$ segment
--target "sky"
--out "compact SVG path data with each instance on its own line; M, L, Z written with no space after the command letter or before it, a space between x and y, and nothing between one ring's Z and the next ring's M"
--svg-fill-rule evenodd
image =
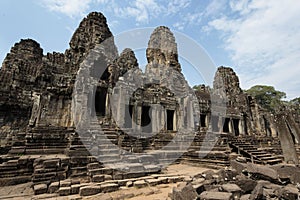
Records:
M276 89L287 93L287 100L300 96L300 1L294 0L287 0L283 1L273 0L264 1L260 0L171 0L167 1L159 0L71 0L0 0L0 7L0 61L2 62L12 46L23 38L31 38L39 42L45 53L54 51L63 52L68 48L71 37L81 21L88 13L93 11L102 12L106 17L110 29L115 36L130 30L145 28L154 28L161 25L167 26L174 32L181 33L198 44L212 61L215 66L228 66L233 68L239 77L242 89L248 89L254 85L273 85ZM201 72L191 68L189 60L180 59L184 74L191 85L206 83ZM145 64L145 51L135 50L141 66Z

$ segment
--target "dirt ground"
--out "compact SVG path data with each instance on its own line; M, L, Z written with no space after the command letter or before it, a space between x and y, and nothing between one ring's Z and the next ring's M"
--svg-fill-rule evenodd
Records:
M101 194L84 198L85 199L91 200L98 199L102 199L100 200L107 198L108 200L110 195L113 199L117 199L144 200L160 200L167 199L168 195L172 190L172 188L177 186L180 183L175 183L173 184L165 184L159 185L152 187L147 187L138 189L133 187L120 190L113 192L109 194ZM209 169L197 166L193 166L185 164L174 164L176 165L172 165L168 166L165 170L163 170L164 174L169 175L176 175L193 176L202 172Z
M172 184L164 184L151 187L138 188L132 187L127 188L127 187L122 188L119 190L111 193L105 194L100 194L83 198L83 199L88 200L99 199L103 200L108 199L116 199L145 200L156 200L167 199L169 192L171 192L172 188L177 186L180 183L174 183ZM9 199L19 200L48 199L66 200L77 199L81 197L79 195L75 195L62 197L56 196L52 194L47 194L34 196L33 191L31 187L31 183L27 183L14 186L0 187L0 200ZM192 176L200 173L208 169L203 167L187 165L188 164L175 164L169 166L163 170L163 175L177 175Z

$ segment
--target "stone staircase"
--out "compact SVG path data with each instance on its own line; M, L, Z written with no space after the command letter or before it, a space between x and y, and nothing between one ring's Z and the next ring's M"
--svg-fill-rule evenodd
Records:
M17 135L16 141L7 155L41 155L60 154L64 154L67 147L69 143L69 136L74 130L61 127L52 127L46 126L48 127L38 127L30 130L25 133L22 132Z
M268 164L272 165L282 163L283 159L282 156L278 155L274 155L268 152L262 148L255 142L254 138L250 137L243 136L242 138L236 137L232 137L229 142L230 146L234 149L232 150L237 152L237 153L242 155L246 157L249 162L260 164Z
M59 180L67 177L65 176L61 177L61 172L60 165L63 163L61 158L65 158L65 150L67 149L69 140L69 134L73 131L59 127L39 127L26 131L28 132L21 132L15 135L12 139L12 146L8 154L0 157L0 177L3 182L6 182L1 185L11 185L28 182L38 183L43 182L49 183L52 179ZM55 159L55 164L48 164L54 162ZM64 167L64 171L68 170ZM65 163L66 166L69 163Z
M200 164L209 167L215 168L228 166L230 165L229 160L229 155L231 152L231 148L229 148L227 141L227 135L218 133L212 133L200 132L196 134L196 135L193 142L186 153L184 154L183 159L183 160L188 162Z
M300 162L300 145L298 144L296 144L295 147L299 160L299 164Z

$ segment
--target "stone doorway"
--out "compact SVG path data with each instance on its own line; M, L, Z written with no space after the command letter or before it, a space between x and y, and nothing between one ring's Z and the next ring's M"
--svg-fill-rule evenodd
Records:
M230 131L230 127L229 129L230 123L230 118L226 118L224 119L223 130L224 133L229 133Z
M204 127L203 128L207 126L206 123L206 115L204 114L200 114L200 127Z
M167 110L167 130L170 131L174 131L175 129L175 125L176 127L174 120L175 115L174 117L175 111L173 110Z
M141 124L142 130L143 132L150 133L152 131L151 120L150 114L151 108L150 106L142 106L141 120Z
M102 88L98 87L96 92L95 99L95 105L96 115L99 116L104 117L106 114L106 108L107 92L107 88Z
M234 134L235 136L239 136L240 133L239 128L239 124L240 120L238 119L232 119L233 125Z

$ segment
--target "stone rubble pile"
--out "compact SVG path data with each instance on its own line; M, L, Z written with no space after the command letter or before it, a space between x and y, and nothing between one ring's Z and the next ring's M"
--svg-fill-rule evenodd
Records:
M300 197L300 168L293 165L288 165L282 164L270 166L266 165L261 165L250 163L241 163L232 159L231 163L231 167L227 169L222 169L215 172L211 170L206 171L191 178L191 181L181 183L169 193L169 198L173 200L250 200L274 199L293 200L298 200Z

